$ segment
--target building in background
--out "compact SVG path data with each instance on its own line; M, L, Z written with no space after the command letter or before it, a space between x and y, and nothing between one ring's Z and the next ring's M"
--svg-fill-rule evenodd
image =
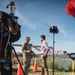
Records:
M63 55L67 54L67 51L61 50L55 50L54 53L56 55ZM48 53L48 55L53 55L53 50L51 49Z

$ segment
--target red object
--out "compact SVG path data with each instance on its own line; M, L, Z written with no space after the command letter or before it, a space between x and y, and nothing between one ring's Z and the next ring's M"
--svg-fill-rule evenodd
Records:
M11 54L11 59L14 59L15 56L13 51Z
M68 0L68 3L69 1L74 8L75 8L75 0Z
M75 0L68 0L68 3L66 5L66 13L74 17L75 17ZM73 2L74 2L74 3L73 4Z
M22 70L19 64L18 63L18 68L17 75L24 75Z
M34 72L37 72L37 63L35 63L33 69Z
M34 68L33 66L33 71L36 72L38 71L38 67L37 62L35 57Z

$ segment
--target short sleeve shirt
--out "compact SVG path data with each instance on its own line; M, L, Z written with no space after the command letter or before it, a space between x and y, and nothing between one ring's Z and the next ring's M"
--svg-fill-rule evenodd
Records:
M24 51L30 50L31 52L31 45L28 43L24 43L23 48L22 46L22 51L23 51L26 50ZM25 57L30 57L32 55L29 53L25 53Z

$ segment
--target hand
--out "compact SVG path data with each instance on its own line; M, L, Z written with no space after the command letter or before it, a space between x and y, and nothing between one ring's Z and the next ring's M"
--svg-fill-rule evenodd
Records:
M12 23L10 19L8 19L8 25L9 29L12 33L16 33L13 27Z
M43 53L43 58L46 58L48 56L44 54Z
M31 53L31 51L29 49L28 51L24 51L27 53Z
M33 46L33 48L36 48L36 46Z

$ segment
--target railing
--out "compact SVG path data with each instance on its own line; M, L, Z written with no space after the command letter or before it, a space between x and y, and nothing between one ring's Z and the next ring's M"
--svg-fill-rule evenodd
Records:
M13 46L22 46L22 44L13 44ZM35 46L38 47L42 47L40 46ZM52 47L48 47L51 48L52 50Z

